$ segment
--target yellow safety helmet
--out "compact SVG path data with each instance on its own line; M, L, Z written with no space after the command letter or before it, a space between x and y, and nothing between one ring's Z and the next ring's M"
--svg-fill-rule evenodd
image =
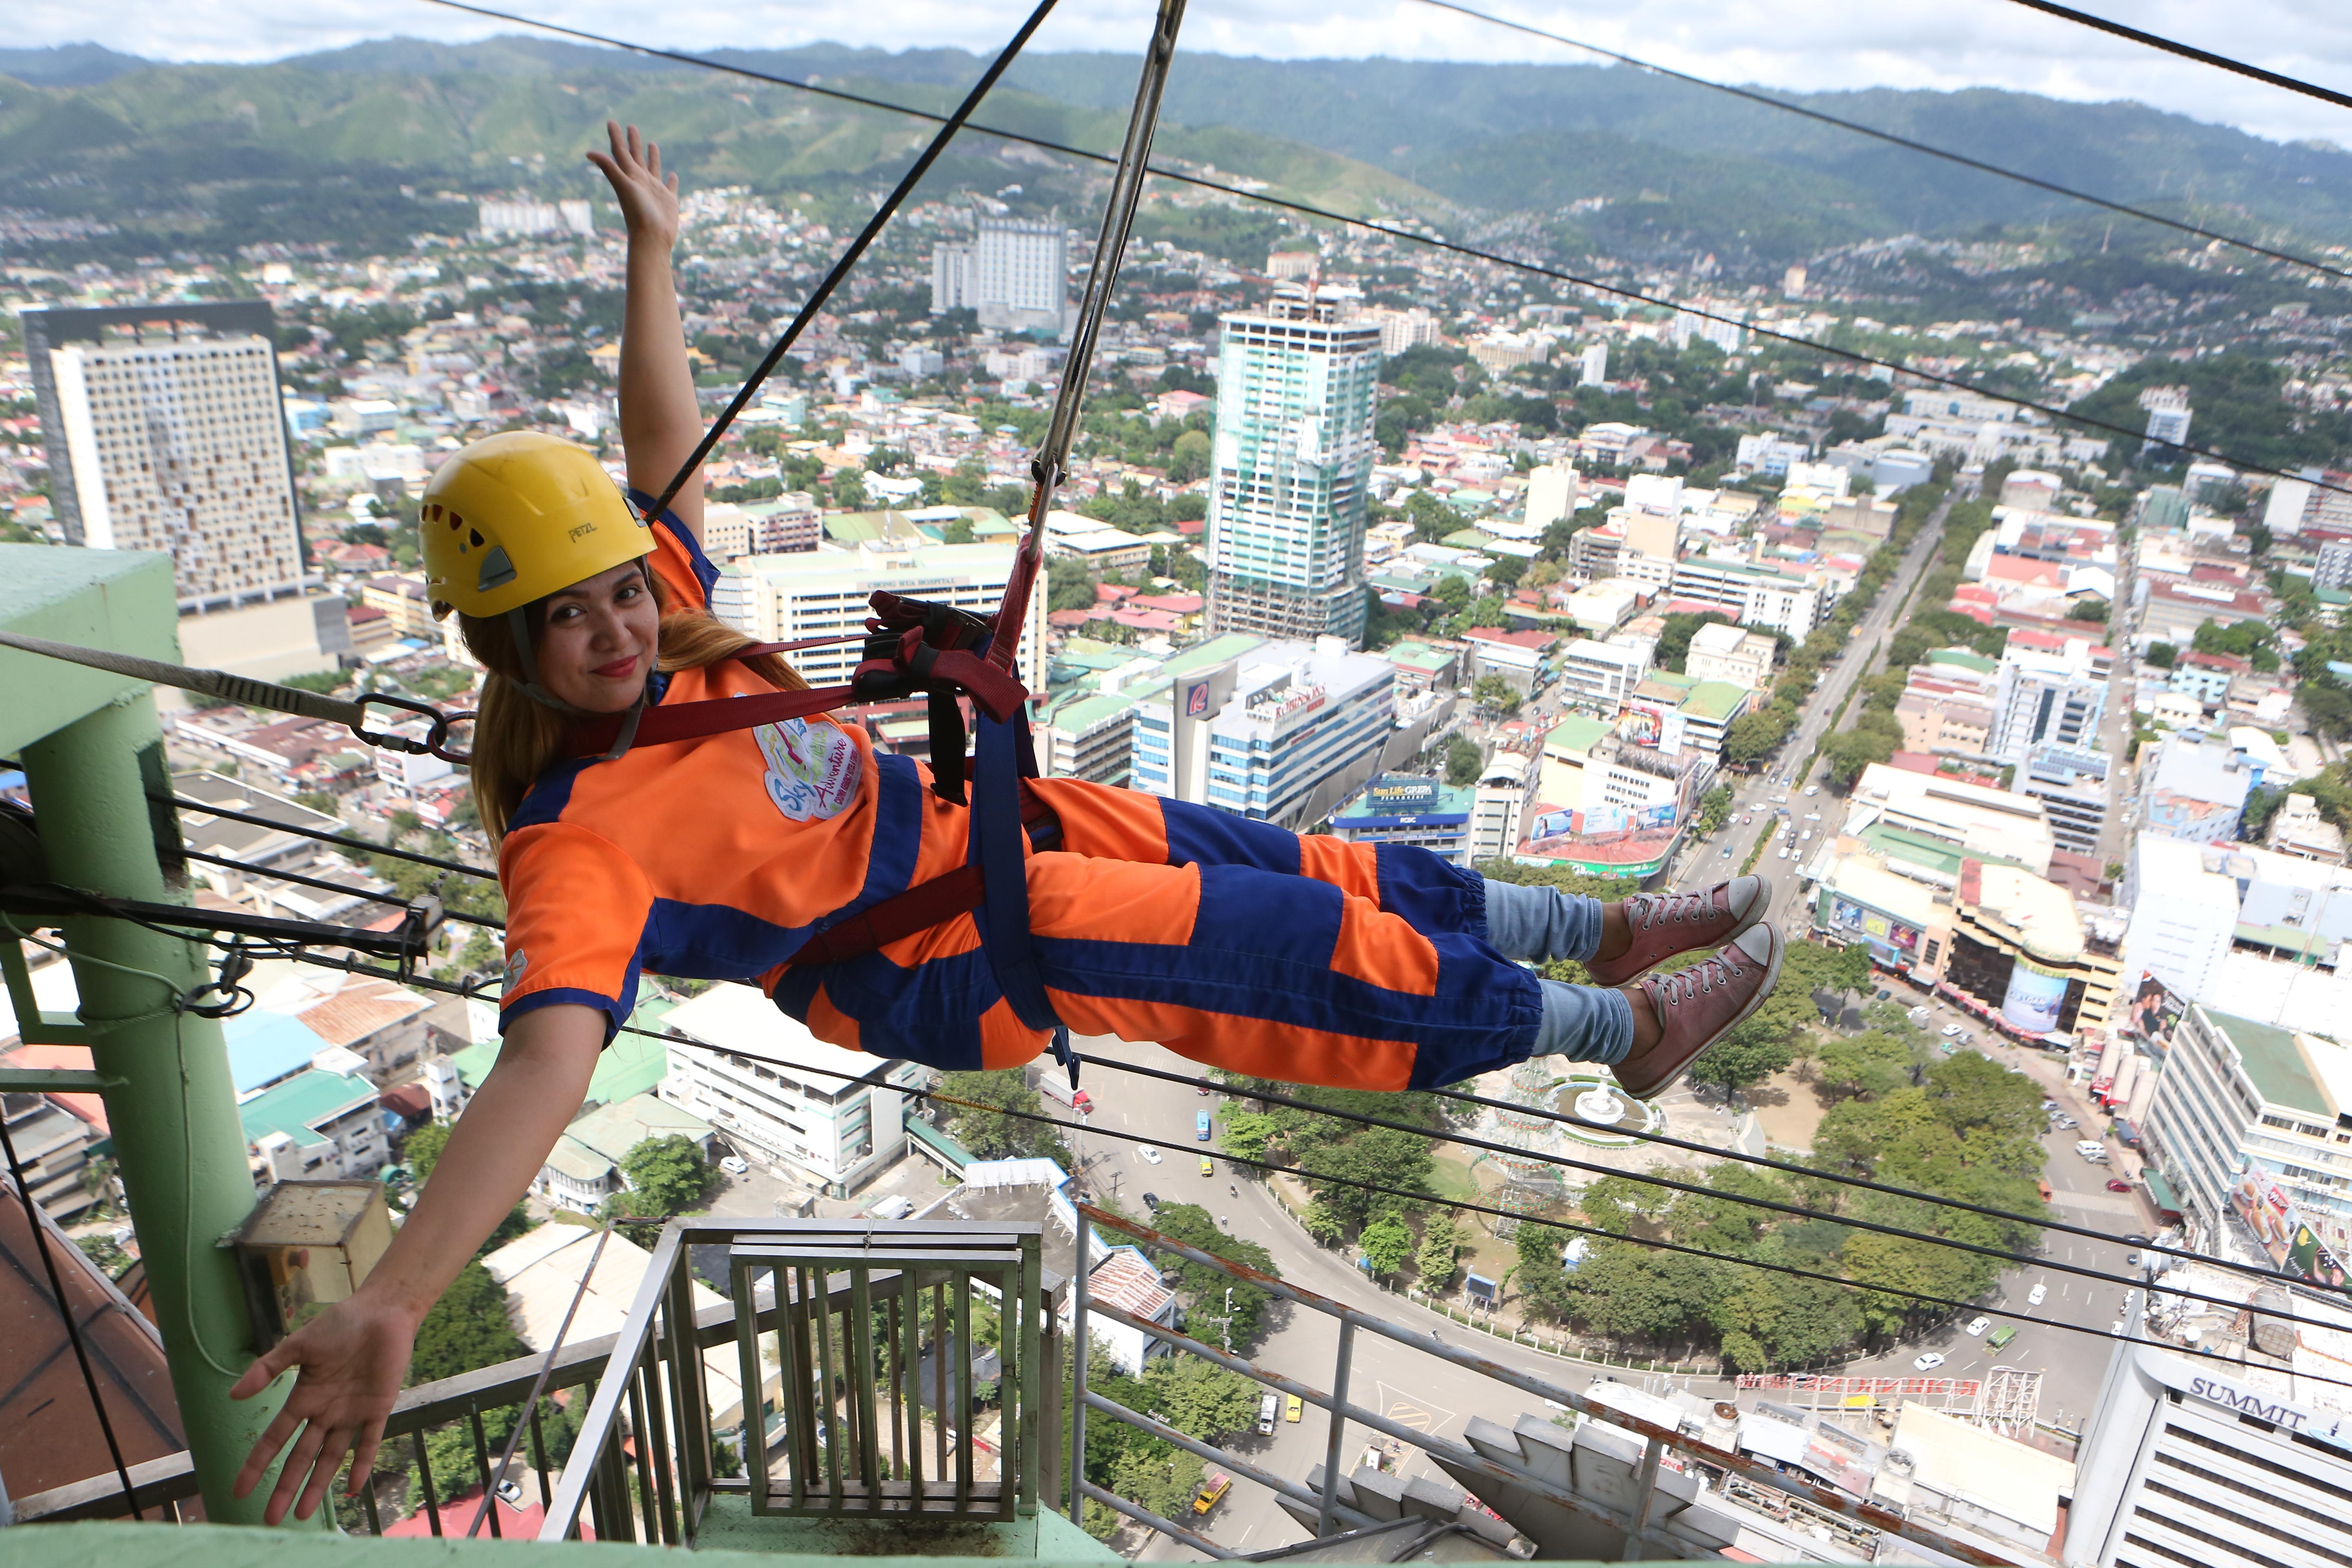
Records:
M653 551L655 540L593 454L553 436L519 431L495 435L464 447L436 470L423 491L420 532L428 591L436 616L449 608L480 618L498 617Z

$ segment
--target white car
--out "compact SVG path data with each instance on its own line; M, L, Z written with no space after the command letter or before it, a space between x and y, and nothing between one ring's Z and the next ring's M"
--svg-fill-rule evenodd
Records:
M1945 1026L1941 1032L1942 1036L1947 1038L1958 1037L1964 1032L1962 1026L1957 1024L1952 1024Z
M1157 1148L1150 1145L1138 1145L1137 1152L1149 1163L1157 1164L1161 1163L1163 1156Z
M1819 792L1819 785L1810 784L1804 787L1802 794L1807 797L1811 797L1817 795Z
M1809 842L1812 835L1812 830L1809 828L1802 831L1799 836L1799 842Z
M1784 860L1790 857L1790 851L1788 847L1782 847L1777 850L1777 857Z
M2046 1283L2037 1283L2029 1294L2028 1300L2030 1305L2039 1307L2046 1300L2047 1292Z
M739 1176L748 1173L749 1167L747 1163L739 1156L730 1155L722 1158L719 1163L720 1168L729 1174Z
M1922 1354L1915 1359L1914 1363L1915 1369L1921 1372L1932 1371L1945 1363L1947 1357L1941 1352L1930 1352Z
M1979 1337L1990 1327L1990 1321L1989 1317L1979 1315L1966 1326L1965 1331L1971 1337Z

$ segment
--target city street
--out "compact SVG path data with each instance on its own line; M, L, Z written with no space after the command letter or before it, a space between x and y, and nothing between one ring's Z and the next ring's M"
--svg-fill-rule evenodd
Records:
M1787 809L1799 827L1814 826L1817 844L1822 825L1804 821L1809 810L1821 810L1826 822L1835 807L1825 791L1805 805L1804 787L1821 783L1826 769L1818 763L1801 779L1791 774L1828 732L1829 721L1855 682L1880 666L1883 645L1894 627L1896 612L1933 558L1950 501L1947 500L1913 541L1896 574L1885 586L1869 614L1855 626L1843 655L1824 668L1823 676L1775 762L1747 780L1734 782L1734 820L1714 836L1694 842L1682 852L1671 879L1676 888L1707 887L1738 870L1757 838L1772 831L1772 795L1787 795ZM1782 883L1778 909L1784 929L1794 934L1804 930L1805 919L1798 912L1794 871L1798 855L1781 862L1769 847L1755 868ZM1785 786L1772 782L1784 776L1790 780ZM1845 719L1856 717L1850 707Z
M1286 1280L1377 1315L1403 1329L1431 1331L1508 1366L1580 1391L1601 1368L1519 1347L1463 1327L1370 1283L1339 1254L1314 1245L1258 1184L1218 1164L1213 1177L1200 1177L1193 1117L1204 1106L1223 1110L1223 1098L1146 1078L1090 1069L1085 1084L1097 1105L1091 1125L1160 1138L1161 1163L1150 1163L1131 1142L1076 1134L1072 1139L1092 1187L1148 1225L1145 1191L1165 1203L1196 1203L1224 1221L1228 1232L1267 1247ZM1357 1334L1349 1397L1403 1425L1458 1440L1472 1415L1510 1426L1529 1410L1548 1414L1535 1397L1371 1333ZM1255 1358L1320 1390L1330 1388L1338 1341L1337 1321L1313 1310L1287 1307L1274 1313L1276 1327L1255 1349ZM1206 1522L1203 1532L1237 1552L1261 1551L1307 1538L1263 1487L1237 1477L1233 1489ZM1301 1483L1324 1458L1328 1432L1325 1413L1310 1405L1297 1424L1278 1421L1271 1439L1245 1434L1229 1446L1253 1462ZM1197 1066L1161 1048L1098 1038L1078 1042L1085 1052L1171 1071L1199 1072ZM1147 1561L1202 1561L1202 1553L1157 1535L1139 1555ZM1350 1427L1342 1445L1342 1468L1353 1470L1374 1435ZM1442 1476L1419 1452L1408 1449L1400 1465L1403 1474ZM1196 1310L1188 1326L1197 1336L1214 1341L1214 1319Z

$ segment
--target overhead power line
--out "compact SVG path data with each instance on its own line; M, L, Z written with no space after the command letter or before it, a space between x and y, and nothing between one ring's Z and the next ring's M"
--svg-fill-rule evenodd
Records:
M1918 1192L1845 1173L1823 1170L1716 1147L1659 1132L1593 1122L1589 1118L1452 1089L1419 1090L1439 1100L1537 1118L1560 1125L1612 1133L1644 1142L1774 1172L1810 1182L1820 1182L2096 1241L2115 1242L2111 1232L2059 1219L2041 1218L1955 1198ZM1077 1053L1077 1060L1086 1065L1192 1087L1209 1086L1225 1093L1354 1121L1359 1116L1298 1100L1133 1063ZM2150 1243L2144 1249L2272 1281L2276 1271ZM1649 1183L1652 1177L1590 1165L1577 1167ZM1739 1196L1706 1188L1685 1188L1699 1194L1738 1204ZM1791 1211L1843 1225L1854 1223L1843 1216L1811 1210ZM1904 1238L1947 1244L1947 1239L1904 1231ZM1554 1163L1543 1155L1526 1156Z
M1962 1252L2022 1267L2038 1267L2105 1282L2130 1282L2103 1270L2037 1258L2028 1254L1761 1197L1726 1191L1653 1173L1635 1173L1559 1154L1543 1153L1499 1142L1357 1112L1334 1110L1297 1098L1255 1089L1234 1091L1203 1079L1083 1055L1079 1060L1176 1082L1216 1088L1249 1099L1378 1129L1411 1133L1485 1152L1534 1161L1549 1166L1631 1181L1680 1194L1801 1220L1817 1220L1902 1240ZM1894 1189L1898 1195L1930 1205L1953 1207L1933 1194ZM2185 1298L2235 1309L2238 1303L2188 1291L2175 1291ZM2199 1255L2174 1248L2153 1248L2190 1261L2209 1261ZM2012 1216L2036 1228L2068 1228L2021 1216ZM2081 1231L2100 1240L2114 1239L2090 1231ZM1836 1179L1824 1173L1803 1173L1819 1178Z
M2352 96L2262 68L2046 0L2012 0L2013 4L2209 66L2344 108L2352 108Z
M1263 191L1248 191L1154 164L1150 170L1155 177L1481 261L1634 303L1671 310L1864 366L1879 368L2129 440L2142 440L2146 432L1964 380L1772 329L1691 304L1653 295L1388 223L1351 216ZM661 49L457 0L423 0L428 3L653 58L663 58L938 123L947 117L929 110L682 52ZM2242 472L2312 484L2313 489L2352 496L2352 488L2243 458L2193 442L2168 443L2174 450L2226 463ZM1111 155L971 121L969 130L1097 163L1116 164Z
M2352 272L2315 258L2284 250L1982 160L1969 155L1777 98L1768 93L1706 79L1449 0L1420 0L1424 5L1578 49L1651 74L1715 91L2125 216L2349 281Z

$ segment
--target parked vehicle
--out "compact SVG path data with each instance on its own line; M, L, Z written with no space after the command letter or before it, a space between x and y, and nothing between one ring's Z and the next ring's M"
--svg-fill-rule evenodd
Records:
M1964 1032L1961 1026L1955 1024L1951 1024L1945 1026L1941 1031L1943 1037L1948 1038L1958 1037Z
M738 1155L729 1155L721 1158L719 1163L722 1171L730 1175L741 1176L749 1173L749 1163Z
M1892 995L1891 989L1881 987L1875 991L1875 999L1883 1001L1890 999Z
M2107 1155L2103 1144L2090 1141L2078 1141L2074 1146L2075 1151L2079 1156L2087 1162L2096 1164L2107 1163Z
M1262 1394L1259 1403L1256 1430L1260 1436L1270 1436L1274 1432L1279 1408L1279 1398L1274 1391L1268 1391Z
M1301 1396L1296 1394L1290 1394L1286 1396L1284 1410L1284 1419L1289 1423L1299 1423L1303 1416L1303 1401Z
M2051 1201L2053 1194L2053 1189L2051 1184L2045 1179L2038 1179L2037 1184L2038 1190L2041 1200L2046 1204Z
M1149 1212L1156 1214L1160 1202L1155 1194L1146 1191L1141 1195L1141 1200Z

